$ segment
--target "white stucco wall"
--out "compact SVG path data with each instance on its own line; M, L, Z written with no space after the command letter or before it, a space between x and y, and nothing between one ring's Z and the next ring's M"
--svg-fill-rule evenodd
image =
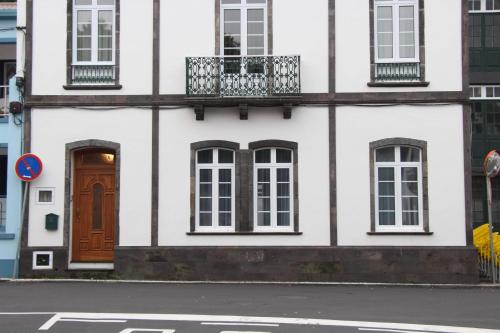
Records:
M336 86L337 92L382 92L387 91L391 92L404 91L462 91L462 40L461 33L462 1L453 0L425 1L425 57L426 75L425 80L430 82L429 87L415 88L380 88L368 87L367 84L370 80L370 37L369 2L364 0L336 0L336 27L335 31L336 39Z
M273 55L301 55L301 84L303 93L328 93L328 0L309 1L305 7L302 0L273 0ZM200 0L184 0L175 2L175 6L161 5L161 66L160 88L161 94L184 94L186 77L185 58L191 56L215 56L215 10L214 1Z
M121 144L120 221L120 246L150 246L151 233L151 111L138 109L100 110L95 111L71 109L33 109L32 114L32 152L40 156L44 164L43 173L40 178L32 182L30 194L29 246L63 246L65 156L65 144L76 141L94 139L117 142ZM35 191L37 187L55 188L55 205L35 205ZM45 215L49 213L54 213L60 216L59 229L55 231L45 231Z
M376 246L380 245L403 246L464 246L466 241L465 236L464 183L462 107L457 105L450 106L413 106L375 107L338 107L337 112L337 198L338 220L338 241L340 246ZM370 182L369 143L377 140L395 137L402 137L427 141L428 149L428 175L429 221L430 231L435 233L431 236L371 236L366 234L370 229Z
M281 109L249 109L249 120L245 121L240 120L238 111L233 109L216 110L206 109L204 121L196 121L194 113L191 109L171 110L162 110L160 116L160 139L159 246L282 246L286 245L325 246L330 245L329 192L328 108L311 108L299 107L294 109L291 120L283 120ZM241 149L248 149L248 143L267 139L278 139L298 142L299 228L303 235L297 236L188 236L190 225L190 143L206 140L224 140L238 142Z
M76 90L63 90L66 83L67 6L67 0L45 0L41 1L33 1L34 16L33 21L33 95L108 95L111 91L101 90L94 91ZM120 50L120 83L124 88L111 92L116 95L131 95L150 94L152 87L153 4L153 0L142 0L140 1L121 1L120 6L121 25Z

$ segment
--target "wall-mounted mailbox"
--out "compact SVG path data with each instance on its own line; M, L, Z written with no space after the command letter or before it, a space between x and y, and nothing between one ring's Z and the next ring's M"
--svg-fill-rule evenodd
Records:
M58 222L59 216L55 214L49 213L51 214L47 214L45 220L45 229L49 231L54 231L58 229Z

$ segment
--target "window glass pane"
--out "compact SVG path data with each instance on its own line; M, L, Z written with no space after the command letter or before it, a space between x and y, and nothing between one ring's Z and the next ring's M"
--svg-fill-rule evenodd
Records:
M270 213L268 212L264 212L262 213L258 213L258 226L269 226L271 225L270 218Z
M258 196L270 196L270 184L268 183L259 183L258 186L257 190Z
M277 215L277 225L280 226L290 226L290 213L286 212L278 212Z
M220 198L219 201L219 211L222 212L231 212L231 198Z
M406 167L402 167L404 168L401 168L401 175L402 181L418 181L418 169L414 167L410 168Z
M399 16L399 36L400 58L415 58L415 37L414 14L414 6L401 6Z
M271 207L270 198L259 198L257 204L258 204L258 208L257 206L259 212L268 211L270 211L270 205Z
M114 0L97 0L97 4L100 5L114 5Z
M379 182L379 195L394 195L395 191L394 190L394 183L392 182Z
M378 168L378 178L379 182L382 181L394 181L394 168L390 167L386 168Z
M419 162L420 160L420 149L408 147L402 147L400 148L401 154L401 162Z
M290 211L290 199L288 198L278 198L277 201L277 208L278 212L286 212Z
M289 196L290 192L290 184L288 183L278 183L277 186L277 195L280 196Z
M276 162L279 163L291 163L292 161L292 152L291 150L281 149L277 149L276 152Z
M211 149L207 150L204 150L198 151L198 164L209 164L213 163L213 150Z
M103 223L102 225L103 209L104 189L102 184L97 183L93 185L92 194L92 230L98 230L102 229Z
M247 4L265 4L266 2L266 0L247 0Z
M386 148L381 148L376 150L376 162L394 162L395 160L395 156L394 147L390 147Z
M210 184L200 184L200 197L211 197L212 195L212 185Z
M92 28L91 23L92 19L92 15L91 11L87 11L79 10L77 13L77 61L92 61L91 48Z
M379 225L386 226L395 225L395 213L393 212L380 212L379 215Z
M402 182L402 195L405 196L418 196L418 182Z
M219 226L231 226L231 215L230 211L229 213L224 212L220 212L219 215Z
M75 4L78 5L92 5L92 0L75 0Z
M403 212L402 219L403 225L408 226L417 226L419 225L418 212Z
M392 7L384 6L377 6L377 41L378 57L382 59L393 58L393 16Z
M52 197L53 191L49 190L40 190L38 193L38 202L43 203L51 203L52 201Z
M241 4L241 0L222 0L222 4L224 5L225 4Z
M277 169L277 182L289 182L290 178L290 169L286 168L279 168L281 169Z
M218 157L219 163L232 164L233 162L233 158L234 154L233 151L224 149L219 149L218 152Z
M271 161L271 150L269 149L265 149L261 150L257 150L255 153L255 163L270 163Z
M113 29L113 12L108 10L106 11L99 11L98 18L99 23L98 24L98 61L112 61L113 59L112 53L113 47L113 35L112 37Z
M200 213L200 226L206 227L207 226L211 226L212 224L212 214L210 213Z
M212 170L208 169L204 169L200 170L200 182L207 182L211 183L212 181Z
M258 182L270 182L270 169L258 169Z
M379 211L394 211L395 209L395 198L393 197L379 197Z
M418 197L406 197L402 198L402 205L403 211L418 211Z
M210 198L201 198L200 201L200 211L203 212L211 212L212 210L212 199Z

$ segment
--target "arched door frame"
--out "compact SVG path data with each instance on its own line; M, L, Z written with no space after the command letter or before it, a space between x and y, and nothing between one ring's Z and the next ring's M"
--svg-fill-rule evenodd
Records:
M63 246L67 249L69 259L71 256L70 240L71 234L71 208L72 185L74 168L73 161L73 153L76 151L96 148L100 148L112 150L115 152L115 189L116 193L115 198L115 247L119 245L119 232L120 186L120 175L121 153L120 144L115 142L92 139L66 143L65 160L65 179L64 202L64 227Z

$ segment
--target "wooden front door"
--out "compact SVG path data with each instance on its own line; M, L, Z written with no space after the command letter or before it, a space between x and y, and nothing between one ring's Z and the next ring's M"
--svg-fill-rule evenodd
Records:
M115 178L115 155L113 151L101 149L89 149L74 152L75 169L73 181L72 252L72 262L112 262L114 256L115 234L115 199L116 193Z

